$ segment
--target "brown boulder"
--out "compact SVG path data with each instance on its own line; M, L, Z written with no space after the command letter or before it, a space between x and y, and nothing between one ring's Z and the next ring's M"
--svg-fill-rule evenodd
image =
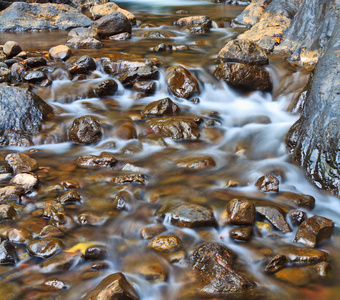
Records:
M198 25L209 28L212 26L212 21L210 17L204 16L189 16L191 17L187 17L181 18L173 23L175 25L183 27L190 25Z
M177 65L167 69L166 74L166 79L168 86L170 90L176 97L188 99L194 95L200 92L199 85L197 80L192 73L182 66Z
M306 264L313 264L318 263L318 262L327 260L328 254L325 252L320 250L308 248L304 248L293 246L286 246L281 248L276 251L279 254L285 255L289 260L289 261L293 263Z
M147 105L141 112L142 115L147 116L155 116L172 115L177 114L180 112L180 108L169 98L168 97L157 101L155 101Z
M170 235L161 235L157 236L150 241L148 245L151 248L159 252L171 252L175 251L179 249L181 245L181 239L177 236L172 234Z
M59 46L52 47L49 51L49 57L53 59L54 60L59 60L66 61L71 55L72 54L70 49L68 46L62 45L57 45Z
M84 116L78 118L74 120L72 124L68 130L68 139L76 144L91 144L97 142L101 139L102 135L102 128L99 122L92 116Z
M228 84L236 88L247 90L254 90L269 91L272 89L272 85L269 73L268 71L260 67L256 66L238 63L235 64L227 63L218 65L215 69L214 74L217 78L223 80Z
M16 42L14 41L7 41L3 46L3 51L8 57L12 57L20 53L22 50L21 46Z
M253 225L255 221L255 207L253 203L247 200L244 200L234 199L230 201L229 201L224 210L221 218L222 220L222 225L232 224L235 225Z
M331 237L333 228L333 224L332 220L319 216L313 216L304 221L298 228L295 237L295 242L302 243L311 247L315 247L318 243L324 240L328 240Z
M251 239L253 228L249 226L247 227L242 227L233 229L229 231L229 235L231 239L242 241L248 241Z
M268 263L265 268L265 271L268 272L272 273L276 272L284 267L288 260L286 256L282 254L277 254L279 255L274 256Z
M103 17L99 19L93 23L92 28L93 29L97 32L100 37L108 37L117 34L125 32L131 33L132 29L131 24L127 17L123 14L119 12L114 12L110 14Z
M15 173L27 173L35 170L38 168L38 164L36 160L23 153L11 153L6 156L5 159L7 162L12 168Z
M300 194L291 192L280 192L275 198L275 200L278 200L291 205L311 210L314 209L315 205L315 199L313 196L304 194Z

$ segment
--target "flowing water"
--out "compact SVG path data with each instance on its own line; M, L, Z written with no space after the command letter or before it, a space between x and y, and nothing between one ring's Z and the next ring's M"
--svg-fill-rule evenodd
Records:
M152 96L136 99L136 93L120 85L115 96L102 99L96 98L83 99L64 103L58 100L73 92L74 82L66 80L55 81L51 88L40 88L35 91L54 107L63 130L68 127L74 118L84 115L94 115L108 128L99 144L87 146L76 146L68 142L41 145L31 148L10 147L1 150L1 157L14 151L27 151L43 167L39 172L41 184L37 192L27 196L21 219L16 225L25 227L33 232L38 232L47 224L47 220L41 218L42 202L55 199L60 193L59 188L63 182L71 181L79 184L83 204L67 206L66 211L72 222L72 227L63 238L67 250L80 243L101 244L109 248L108 269L89 272L90 263L83 262L61 273L47 275L40 272L37 265L42 260L27 257L15 267L0 266L2 281L11 280L20 283L26 294L25 299L35 299L39 296L52 297L47 299L78 299L107 275L119 271L123 271L142 299L182 299L182 288L189 279L187 258L196 246L205 241L213 241L223 243L236 252L245 270L253 275L259 286L272 292L271 299L334 299L340 296L335 280L319 283L314 281L304 288L295 288L280 282L262 272L261 254L293 242L295 232L283 234L277 231L277 238L272 240L267 233L255 234L249 243L236 243L228 237L229 227L194 229L185 229L174 226L167 218L161 220L154 215L159 206L159 198L163 201L182 200L211 207L218 219L227 201L238 196L259 201L263 199L283 205L273 194L266 195L258 192L254 185L255 181L264 174L278 174L280 181L280 191L308 194L316 198L316 207L312 212L306 211L308 216L319 215L332 219L335 223L334 233L330 242L322 244L320 248L330 253L336 276L339 271L339 248L338 223L340 219L339 199L325 194L318 190L307 181L302 170L292 164L284 143L285 134L299 116L286 110L308 81L309 74L273 57L266 68L270 73L274 87L272 93L255 92L241 93L216 80L211 74L216 61L216 55L226 42L235 37L245 29L230 28L230 21L240 13L244 7L218 4L202 0L183 1L123 0L115 3L137 15L137 25L133 29L132 39L127 41L104 41L104 48L100 50L82 50L72 51L77 55L87 54L96 58L117 56L118 52L130 57L157 58L161 63L161 73L157 83L157 92ZM148 135L148 129L138 115L140 110L150 102L169 97L182 109L183 115L203 117L204 121L199 142L176 142L165 137L164 141L143 139L121 140L110 134L110 128L118 123L133 119L139 138ZM181 64L186 67L198 78L200 85L199 103L193 103L170 95L165 81L165 68L175 64ZM182 247L171 265L162 255L156 254L146 247L148 241L140 239L140 231L143 227L161 222L167 227L166 233L174 233L182 239ZM44 52L52 46L65 42L67 33L44 33L0 34L0 45L8 40L16 40L26 50ZM174 13L180 9L188 10L191 15L207 15L213 19L213 28L209 34L191 36L171 24L182 15ZM114 153L119 163L112 169L89 170L77 168L72 161L80 155L91 154L99 155L102 151ZM175 163L178 159L209 154L216 162L216 167L207 170L195 171L176 168ZM129 163L148 177L146 185L125 184L117 185L110 183L113 177L129 172L120 170ZM52 293L33 288L44 280L56 278L66 283L67 289ZM97 226L81 226L76 224L77 216L83 212L94 212L103 217L103 222ZM127 191L132 198L127 210L119 212L113 209L113 199L119 191ZM166 280L146 280L142 269L155 263L163 267ZM175 45L188 45L189 51L155 53L152 48L163 42ZM143 34L151 29L171 32L173 36L165 40L141 38ZM85 80L85 85L111 77L101 70L97 70L97 79ZM227 187L230 181L238 182L237 186ZM2 224L3 232L11 225ZM24 258L24 248L19 248ZM146 28L140 24L150 24Z

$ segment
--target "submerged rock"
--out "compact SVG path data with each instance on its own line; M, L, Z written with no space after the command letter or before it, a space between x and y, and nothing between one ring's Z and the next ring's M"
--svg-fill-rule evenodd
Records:
M289 260L290 262L300 264L313 264L318 263L318 262L327 260L328 254L325 252L320 250L308 248L304 248L293 246L284 246L286 247L279 248L276 252L279 254L285 255Z
M305 244L311 247L315 247L318 243L324 240L328 240L331 237L333 228L333 224L332 220L319 216L314 216L305 220L299 227L296 233L295 240L293 241Z
M44 258L48 258L54 255L58 252L61 251L64 246L64 244L61 239L55 238L43 238L43 239L31 241L27 246L27 250L31 255L40 257Z
M104 152L99 155L100 156L92 155L87 155L78 157L75 161L76 165L82 168L90 168L88 169L94 168L113 167L114 165L117 161L113 154Z
M233 240L244 241L248 241L250 240L252 235L253 229L253 228L249 226L247 227L242 227L233 229L229 231L229 235Z
M310 278L309 273L307 270L300 268L285 268L275 273L275 277L280 280L283 281L287 282L295 286L303 286L307 285L310 281Z
M277 177L272 175L267 175L260 177L256 182L255 184L258 188L260 190L264 192L278 192L279 190L279 181Z
M215 69L214 74L217 78L223 80L228 84L236 88L247 90L254 90L269 91L272 89L272 85L269 73L268 71L260 67L256 66L238 63L234 64L227 63L218 65Z
M216 163L214 159L212 157L208 156L194 156L196 157L191 157L180 159L176 161L176 166L180 168L193 169L197 170L210 169L216 167Z
M68 5L47 3L41 4L35 3L15 2L8 8L0 12L0 31L22 31L45 30L65 30L76 27L84 27L91 26L92 22L89 18L82 14L77 10Z

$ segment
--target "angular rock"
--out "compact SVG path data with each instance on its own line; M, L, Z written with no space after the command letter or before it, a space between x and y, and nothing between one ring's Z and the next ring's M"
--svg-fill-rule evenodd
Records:
M314 269L320 277L324 278L328 276L331 273L332 269L332 265L327 262L320 262L313 266Z
M156 66L144 65L140 65L142 66L133 67L129 68L116 78L119 81L126 87L131 87L135 84L134 83L140 80L154 79L158 79L159 73L158 69ZM106 71L105 67L104 68Z
M249 227L242 227L233 229L229 231L229 235L231 239L242 241L248 241L251 239L253 228L248 226Z
M253 41L234 39L227 43L220 51L218 55L218 59L222 62L236 62L248 64L260 65L264 65L268 64L268 59L266 54L264 50Z
M102 299L125 299L138 300L139 298L137 293L122 273L116 273L110 275L105 278L93 289L86 294L83 300Z
M127 17L123 14L119 12L114 12L110 14L103 17L99 19L93 23L92 28L93 29L97 32L100 37L106 37L125 32L131 33L132 29L131 28L131 24Z
M30 57L26 59L27 66L30 68L36 68L42 66L46 66L47 62L45 58L43 57Z
M318 262L327 260L328 254L325 252L320 250L308 248L302 248L294 246L288 246L280 248L276 252L279 254L286 255L289 260L289 261L293 263L304 264L313 264L318 263Z
M38 162L34 159L33 159L26 154L22 153L10 153L12 154L8 154L5 158L6 161L11 167L15 173L25 173L33 171L37 169L38 167Z
M76 144L90 144L98 142L102 136L102 128L99 122L92 116L84 116L78 118L74 120L72 124L68 130L68 139Z
M182 31L192 35L196 35L205 34L210 32L210 29L207 27L200 25L188 25L182 29Z
M0 62L0 83L5 82L6 82L10 81L11 77L11 72L9 68L8 70L8 66L4 63Z
M302 222L306 220L307 216L308 215L304 212L299 210L294 210L296 211L290 211L288 214L288 216L294 226L299 226Z
M21 46L18 43L14 41L8 41L4 44L3 49L4 53L9 57L11 57L15 56L21 52L22 50Z
M52 237L58 237L63 235L63 232L59 229L56 227L52 225L46 225L40 232L38 235L38 236L43 238Z
M149 95L154 94L154 93L156 89L156 83L153 81L138 81L134 83L133 87L135 91L140 92L146 95Z
M135 183L141 184L144 185L146 184L146 176L142 174L132 174L128 175L124 175L118 176L112 179L111 182L116 184Z
M190 257L190 263L199 282L199 289L200 293L211 295L217 294L222 295L228 295L228 293L241 293L246 291L255 287L255 283L251 281L247 278L237 273L233 268L235 257L233 253L229 249L222 245L217 243L205 243L197 248Z
M78 59L76 60L75 65L77 65L81 66L87 70L88 72L92 71L96 69L96 64L94 60L94 59L87 55L83 55Z
M77 49L99 49L103 48L103 43L96 39L91 37L75 37L68 40L65 45L72 48Z
M295 237L295 242L302 243L311 247L315 247L319 243L325 240L327 240L331 237L333 228L333 224L332 220L319 216L313 216L304 221L298 228Z
M171 67L166 70L166 79L168 86L170 90L176 97L188 99L194 95L200 92L199 85L197 80L190 71L183 67L179 65Z
M15 248L9 241L5 240L6 241L1 242L0 247L0 265L5 264L15 264L19 259L17 254Z
M71 56L71 52L70 48L64 45L57 45L59 46L52 47L49 51L49 57L53 59L54 60L58 60L65 61Z
M215 69L214 74L217 78L225 81L225 82L233 87L249 91L255 90L268 91L272 90L272 85L270 77L269 72L261 67L244 64L239 63L233 64L227 63L218 65Z
M289 224L286 222L284 214L280 209L274 207L262 206L257 206L256 208L256 212L267 219L274 227L284 233L288 232L292 232L291 231Z
M114 40L118 41L127 40L131 39L131 34L126 32L118 34L117 34L109 37L110 40Z
M53 108L36 95L22 88L0 84L0 145L23 145L27 140L27 144L31 144L33 135L34 134L40 131L44 121L45 121L53 116ZM9 119L8 116L12 116Z
M200 134L198 125L194 121L189 119L173 118L167 117L169 118L153 119L148 121L147 123L155 133L160 134L166 137L176 140L195 140L199 139Z
M24 194L24 189L20 187L14 186L8 186L0 188L0 203L19 203L20 201L20 196Z
M183 27L190 25L198 25L209 28L212 26L212 22L210 17L204 16L189 16L191 17L187 17L181 18L173 23L175 25Z
M78 157L75 161L76 165L82 168L87 168L91 169L107 167L113 167L116 163L117 161L115 157L110 153L102 152L99 156L91 155L87 155Z
M161 252L173 252L179 249L181 245L181 240L178 236L171 234L173 235L161 235L157 236L151 240L148 244L149 247L156 251Z
M171 222L173 224L180 227L186 227L190 228L205 227L216 226L217 223L213 213L210 209L204 207L196 204L193 204L178 202L176 203L171 203L163 205L156 213L159 216L163 217L167 217Z
M8 8L0 12L0 31L19 31L17 32L25 31L48 30L65 30L76 27L84 27L91 26L92 22L89 18L82 14L77 10L68 5L47 3L43 4L33 3L31 4L23 2L15 2Z
M31 255L40 257L44 258L48 258L54 255L58 252L61 251L64 246L64 244L61 239L55 238L43 238L45 239L35 240L31 241L27 246L27 250Z
M25 190L29 190L36 187L39 183L39 180L37 175L29 173L21 173L16 175L15 175L10 182L13 184L17 185L25 189Z
M114 12L119 12L125 15L134 26L136 23L136 17L130 12L126 10L122 9L116 4L112 2L93 6L89 9L90 17L95 20L110 14Z
M180 112L180 108L169 98L168 97L157 101L155 101L147 105L141 112L142 115L147 116L155 116L172 115L177 114Z
M159 30L152 30L145 32L142 36L143 38L154 39L166 39L171 38L176 36L175 34L169 31Z
M279 181L277 177L273 175L265 175L261 177L256 181L255 186L257 186L259 190L260 190L263 192L278 192L279 190Z
M288 261L287 257L286 256L282 254L278 254L271 259L266 266L265 269L266 272L274 273L278 271L283 268Z
M232 224L235 225L253 225L255 221L255 207L253 203L247 200L244 200L234 199L230 201L229 201L225 208L221 217L222 221L222 225Z
M176 161L176 166L180 168L193 169L199 170L208 169L216 167L216 163L214 159L212 157L208 156L194 156L196 157L191 157L180 159Z

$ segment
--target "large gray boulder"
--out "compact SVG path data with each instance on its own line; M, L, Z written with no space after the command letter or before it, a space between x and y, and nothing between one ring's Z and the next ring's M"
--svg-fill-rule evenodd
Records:
M87 27L92 25L92 21L76 9L68 5L60 4L51 4L49 3L43 4L19 2L15 2L6 9L0 12L0 31L21 31L44 30L65 30L77 27Z
M287 136L287 145L292 150L293 160L304 168L310 180L320 188L327 190L334 194L340 195L340 98L340 82L339 78L340 68L340 62L339 58L340 48L340 15L336 21L336 25L326 51L319 61L314 71L308 90L307 96L301 117L292 127Z
M48 118L53 115L53 108L46 103L36 95L22 88L9 86L5 84L0 84L0 146L11 145L27 145L31 144L33 135L40 131L44 121Z

